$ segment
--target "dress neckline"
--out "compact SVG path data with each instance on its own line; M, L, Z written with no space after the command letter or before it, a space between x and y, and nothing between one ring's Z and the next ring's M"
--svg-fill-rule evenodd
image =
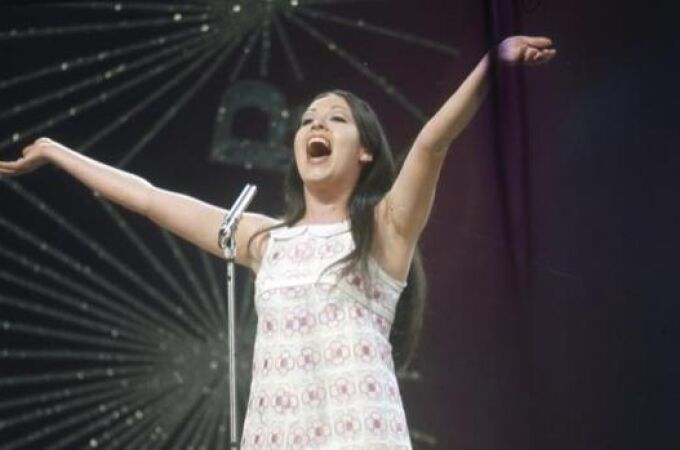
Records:
M285 227L277 228L271 231L272 236L279 238L289 238L301 235L307 233L321 237L329 237L349 231L351 223L349 219L337 222L319 223L308 223L299 225L295 225L291 227Z

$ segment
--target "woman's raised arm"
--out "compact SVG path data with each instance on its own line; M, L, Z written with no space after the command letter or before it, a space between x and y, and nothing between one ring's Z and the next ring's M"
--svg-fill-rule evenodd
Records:
M204 250L219 256L223 254L217 243L217 236L226 210L203 202L189 196L157 188L146 180L140 177L102 163L83 155L47 138L41 138L23 150L22 157L14 161L0 161L0 173L13 176L30 172L48 163L52 163L73 176L89 188L105 198L127 209L145 216L163 228L198 246ZM250 238L258 230L273 223L272 219L262 215L246 213L237 230L237 263L256 269L258 265L262 241L254 242L252 255L247 251Z
M376 252L384 267L397 276L404 275L408 268L402 261L410 262L410 255L429 217L441 168L450 145L470 121L479 108L488 90L492 54L487 53L455 92L426 124L417 136L391 189L378 206L376 213L380 230L379 239L385 243ZM506 39L497 47L496 56L501 64L541 64L553 58L556 53L550 39L542 37L515 36Z

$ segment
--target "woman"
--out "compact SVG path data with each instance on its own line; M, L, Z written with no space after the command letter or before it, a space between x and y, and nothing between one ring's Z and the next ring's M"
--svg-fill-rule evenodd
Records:
M327 92L314 99L302 116L294 143L295 163L287 177L287 214L282 222L263 215L246 213L236 232L237 262L257 272L255 300L259 318L253 365L251 394L244 426L242 448L411 448L405 416L396 381L390 333L395 357L401 366L407 362L421 324L422 292L414 262L417 241L430 215L438 177L449 146L474 115L487 91L492 55L487 54L454 94L426 124L414 142L396 179L393 175L393 162L382 128L369 105L345 91ZM23 156L14 162L0 162L0 173L12 175L24 174L52 162L107 199L140 214L215 255L222 256L216 237L226 210L153 186L143 179L92 160L44 137L23 150ZM502 41L494 55L503 64L537 64L549 61L557 54L548 38L517 36Z

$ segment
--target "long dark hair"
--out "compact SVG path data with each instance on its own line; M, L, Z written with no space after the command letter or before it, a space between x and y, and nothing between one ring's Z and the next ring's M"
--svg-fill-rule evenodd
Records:
M349 268L358 266L364 274L368 274L368 261L375 231L374 213L375 207L393 185L396 171L394 159L382 126L377 116L369 104L354 94L343 90L335 90L319 94L314 100L334 94L341 97L348 103L358 130L361 144L373 157L372 161L363 165L358 181L351 195L348 206L351 225L351 232L355 247L340 263L347 263ZM395 365L400 369L405 369L414 355L422 326L425 300L425 278L419 250L417 248L407 279L407 284L399 299L390 337ZM284 180L285 208L283 223L276 226L292 226L304 217L306 207L302 180L293 159L288 169Z

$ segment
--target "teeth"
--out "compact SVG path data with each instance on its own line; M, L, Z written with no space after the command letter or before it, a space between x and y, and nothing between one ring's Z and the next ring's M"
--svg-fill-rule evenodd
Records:
M317 142L327 146L330 146L329 141L323 138L319 137L314 137L309 140L309 144L312 144Z

